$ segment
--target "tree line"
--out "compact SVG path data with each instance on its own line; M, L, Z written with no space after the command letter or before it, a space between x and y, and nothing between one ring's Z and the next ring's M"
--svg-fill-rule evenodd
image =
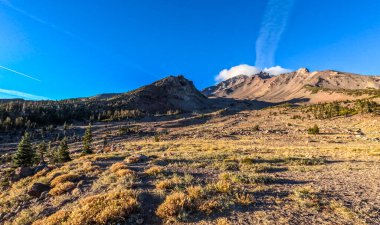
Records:
M357 100L351 103L343 102L322 103L309 106L306 107L306 111L312 113L316 119L327 119L339 116L348 116L360 113L372 113L380 110L380 105L373 101L366 99L362 100Z
M145 113L137 109L129 109L120 101L90 100L71 99L73 100L51 101L27 101L19 100L4 102L0 102L0 131L7 131L20 129L24 129L24 130L50 126L51 125L61 125L67 122L73 122L80 121L84 122L101 121L113 121L131 118L137 118L145 116Z

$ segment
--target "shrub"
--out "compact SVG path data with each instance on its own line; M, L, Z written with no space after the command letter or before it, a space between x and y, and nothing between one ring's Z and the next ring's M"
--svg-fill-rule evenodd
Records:
M241 163L244 164L253 164L254 162L255 161L251 158L245 158L241 160Z
M314 134L319 134L320 130L319 132L319 127L317 125L313 125L315 126L308 128L308 134L313 134L316 135Z

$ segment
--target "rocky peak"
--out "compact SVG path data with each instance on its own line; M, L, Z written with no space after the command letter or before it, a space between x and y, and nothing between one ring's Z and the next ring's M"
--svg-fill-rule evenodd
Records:
M310 71L306 68L301 68L296 71L299 73L309 73Z

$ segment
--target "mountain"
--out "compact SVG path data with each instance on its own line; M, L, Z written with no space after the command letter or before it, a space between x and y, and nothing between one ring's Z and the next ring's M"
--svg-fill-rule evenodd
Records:
M367 76L330 70L310 72L307 68L302 68L298 70L290 73L282 74L278 76L270 76L264 72L251 76L240 75L227 80L220 83L215 86L209 87L203 90L202 93L209 97L220 97L238 99L251 99L269 102L300 101L310 102L312 103L361 98L357 95L366 96L374 93L378 94L380 87L380 76Z
M200 110L209 108L209 102L208 98L195 88L193 82L188 80L182 76L170 76L153 83L142 87L130 92L114 95L107 99L109 101L122 101L125 106L132 109L138 108L139 109L146 112L165 112L169 110L178 110L190 112L194 110Z

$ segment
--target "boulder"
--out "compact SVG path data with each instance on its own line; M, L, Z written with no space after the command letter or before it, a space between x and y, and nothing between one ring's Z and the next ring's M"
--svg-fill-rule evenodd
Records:
M27 193L29 194L27 195L38 198L42 195L41 194L50 190L50 186L42 183L34 183L29 189Z
M12 183L18 181L23 178L34 175L34 170L32 168L28 167L18 167L11 173L10 178L10 182Z

